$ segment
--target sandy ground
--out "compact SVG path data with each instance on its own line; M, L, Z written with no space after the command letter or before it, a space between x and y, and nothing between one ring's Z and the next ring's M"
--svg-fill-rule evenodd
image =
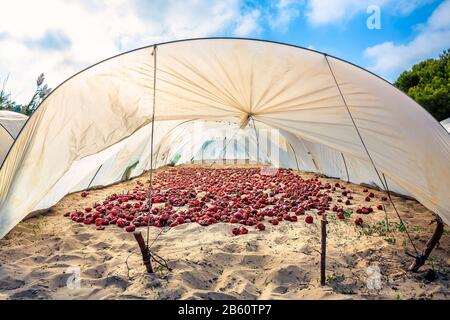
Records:
M352 217L343 222L331 215L328 226L327 287L320 287L319 282L320 237L318 216L314 214L315 224L307 225L301 218L298 223L284 222L277 226L268 225L266 231L260 233L251 227L248 235L233 237L229 232L234 225L219 223L205 228L195 223L181 225L160 234L152 249L169 262L172 272L155 265L156 275L146 275L134 236L114 226L103 231L96 231L95 227L76 223L62 216L65 212L90 205L112 193L130 190L138 180L145 181L147 177L140 177L127 182L90 192L89 198L81 198L79 192L66 196L45 215L40 215L22 222L6 237L0 241L0 299L449 299L449 229L447 225L439 247L435 249L421 273L413 274L405 272L412 260L404 251L414 252L405 234L398 226L398 221L391 207L387 205L392 232L386 234L378 225L384 218L384 211L377 211L365 217L365 228L355 227ZM394 200L418 248L422 249L434 230L432 213L415 201L394 196ZM354 207L363 202L362 186L346 184L354 193ZM154 239L161 229L150 227L150 238ZM79 288L74 280L79 270L80 277ZM437 279L428 281L432 269ZM321 178L322 181L337 182L333 179ZM378 199L383 194L373 190ZM304 177L311 174L299 173ZM140 228L145 234L147 228Z

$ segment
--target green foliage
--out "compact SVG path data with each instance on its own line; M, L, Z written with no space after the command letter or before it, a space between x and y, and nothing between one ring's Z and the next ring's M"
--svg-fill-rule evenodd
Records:
M21 110L20 112L29 116L30 115L34 112L37 107L47 95L51 92L51 88L49 88L47 84L44 83L45 79L45 78L44 74L40 74L36 81L36 90L34 94L28 104L21 106Z
M392 245L394 245L396 243L396 239L395 238L389 237L390 238L385 238L386 242Z
M406 232L406 226L401 222L391 222L384 220L369 224L363 224L363 226L358 228L358 232L360 236L380 236L387 237L392 231L396 230L400 232ZM391 244L392 240L385 239Z
M329 273L326 277L326 283L330 286L333 291L333 292L343 294L355 294L354 290L349 285L345 285L344 282L345 282L345 278L344 274L341 274L337 272L334 272L330 275Z
M424 231L424 228L420 226L412 226L411 231L415 232L419 232Z
M16 105L14 101L11 100L10 95L10 94L6 92L6 86L8 79L7 77L3 82L0 78L0 82L1 87L0 92L0 109L3 110L14 110Z
M406 227L403 222L402 220L398 225L398 230L401 232L406 232Z
M358 233L363 236L371 236L375 235L380 236L386 236L390 233L389 229L393 230L392 229L393 225L391 222L391 226L387 226L385 220L383 220L377 222L373 224L363 224L361 228L360 226L358 229Z
M345 218L350 218L353 212L353 210L351 209L347 210L349 211L344 210L343 213Z
M450 117L450 48L441 54L438 59L429 59L421 62L413 66L411 70L403 72L396 81L394 85L406 93L435 117L439 122Z
M51 90L45 82L45 78L44 74L40 74L36 81L36 89L31 99L27 104L23 105L18 104L12 100L9 93L6 93L6 86L8 78L3 81L3 84L0 80L1 87L0 94L0 110L7 110L19 112L27 115L31 115L42 101L51 91Z

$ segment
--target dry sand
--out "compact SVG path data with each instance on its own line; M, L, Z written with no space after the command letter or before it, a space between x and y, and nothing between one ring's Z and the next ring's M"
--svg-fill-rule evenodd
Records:
M320 242L318 217L314 214L315 223L309 226L301 218L298 223L284 222L277 226L268 225L263 233L251 228L248 235L233 237L229 233L233 225L221 223L206 227L194 223L181 225L162 233L151 249L167 260L173 271L168 271L155 265L157 271L155 275L146 274L133 235L111 226L104 231L96 231L94 227L75 223L62 216L67 211L88 206L112 193L131 190L137 180L146 181L145 176L123 183L92 191L88 198L81 198L79 193L68 195L52 208L50 212L24 221L0 241L0 299L448 299L449 287L449 229L447 225L439 247L434 250L430 259L417 275L405 272L412 259L404 251L414 252L404 233L396 226L398 221L391 206L387 206L394 231L388 234L378 234L376 224L384 219L384 211L377 211L365 217L366 228L355 227L352 217L343 222L331 215L328 226L327 287L319 286L319 258ZM395 202L417 246L422 249L435 227L429 224L433 219L431 212L415 201L394 197ZM347 184L355 193L354 207L363 202L362 186ZM68 288L67 283L79 267L81 278L80 288ZM430 282L425 275L433 269L438 278ZM161 229L150 227L150 239L155 238ZM381 271L380 278L372 272L377 268ZM321 178L322 181L337 182L333 179ZM379 199L382 193L373 191ZM306 173L299 173L303 176L311 176ZM139 228L145 233L147 228Z

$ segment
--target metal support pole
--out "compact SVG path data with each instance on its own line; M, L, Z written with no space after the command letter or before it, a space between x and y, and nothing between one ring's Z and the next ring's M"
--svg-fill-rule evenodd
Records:
M327 234L326 230L327 220L326 213L322 213L321 226L321 251L320 272L320 280L321 286L325 286L326 284L326 271L325 273L326 267L326 238Z
M141 232L136 231L138 232L134 232L134 236L140 248L143 259L143 262L146 267L147 272L150 273L154 273L153 268L151 262L151 255L148 246L146 246L145 242L141 233Z

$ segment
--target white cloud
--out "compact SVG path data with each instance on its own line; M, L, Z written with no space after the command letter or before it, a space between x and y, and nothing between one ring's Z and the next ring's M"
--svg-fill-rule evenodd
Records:
M374 1L370 0L362 0L358 1L350 0L335 0L331 1L321 0L309 0L306 15L309 22L315 25L321 25L333 23L338 23L349 19L358 12L365 11L370 4L378 5L383 4L385 0L378 0Z
M394 14L404 15L408 15L417 8L433 1L434 0L352 0L335 0L331 1L325 0L309 0L308 2L306 15L309 22L315 25L322 25L340 23L350 20L356 13L366 12L369 5L376 5Z
M293 20L299 16L300 12L298 8L299 5L303 4L303 0L279 0L275 7L275 14L269 16L269 24L271 28L280 31L286 31L289 25Z
M420 27L420 31L414 39L405 44L396 44L392 42L386 42L367 48L364 52L364 57L372 61L370 69L376 72L383 74L388 78L392 75L397 75L397 73L426 58L437 55L441 51L450 47L450 11L450 1L447 0L438 6L429 18L425 24Z
M409 14L419 7L420 7L426 4L432 3L435 0L399 0L395 2L394 7L394 11L402 15L407 15Z
M234 34L238 36L243 37L247 36L251 34L259 33L262 29L260 26L259 21L261 14L259 10L255 9L254 9L249 12L241 17L240 18L238 22L238 24L234 31Z
M193 37L204 37L232 30L240 20L240 31L249 33L259 31L256 23L251 23L251 18L255 18L255 14L241 20L242 13L238 0L215 0L206 2L195 0L177 1L147 0L42 0L38 1L18 0L2 1L2 16L0 20L0 79L9 75L8 88L15 100L22 103L29 99L34 89L34 81L41 72L45 73L50 86L54 87L69 76L83 68L105 58L130 49L162 41ZM45 41L58 41L51 45Z

